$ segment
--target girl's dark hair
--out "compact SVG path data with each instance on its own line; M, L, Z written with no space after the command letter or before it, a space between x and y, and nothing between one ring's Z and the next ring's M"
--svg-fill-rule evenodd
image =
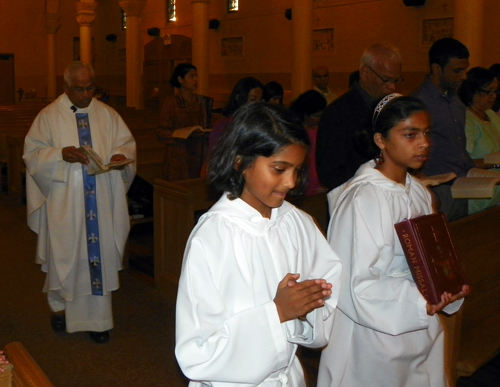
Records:
M478 89L484 88L490 85L496 78L496 74L492 71L485 68L479 67L474 67L467 72L467 77L462 83L457 93L462 102L467 106L470 106L472 102L473 96L477 93Z
M170 79L169 83L174 87L176 88L180 88L181 86L180 82L178 81L178 77L184 78L187 73L192 70L197 70L197 69L193 64L187 63L180 63L175 67Z
M259 88L263 89L262 83L253 77L246 77L239 80L233 88L231 95L227 104L223 109L222 112L224 116L231 116L237 109L245 104L248 100L248 95L251 90L255 88Z
M280 104L283 104L282 103L284 92L283 88L280 83L279 83L275 81L271 81L267 83L266 83L263 88L263 101L268 102L269 102L271 98L276 97L281 97L280 100Z
M389 131L400 122L410 117L414 113L422 111L428 111L426 105L420 100L414 97L406 96L402 96L393 99L386 104L378 115L373 124L374 133L380 133L386 139Z
M289 109L297 115L301 122L304 122L305 117L319 112L325 109L326 105L326 100L321 93L315 90L308 90L297 97L290 105Z
M249 103L237 111L228 127L223 133L213 151L209 160L208 179L219 190L229 192L230 200L241 196L245 183L243 172L253 164L257 157L270 157L289 145L296 144L309 148L309 138L301 123L286 109L280 105L273 105L266 103ZM304 165L299 172L296 184L291 193L301 193L305 187L307 171ZM237 169L235 165L238 156L241 160Z

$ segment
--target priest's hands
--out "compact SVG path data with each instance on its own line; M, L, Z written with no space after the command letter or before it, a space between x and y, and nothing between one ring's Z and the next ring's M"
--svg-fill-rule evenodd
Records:
M127 158L125 155L119 154L115 154L111 157L110 161L110 165L112 163L116 163L127 160ZM122 170L124 169L126 165L121 166L116 168L118 170Z
M70 146L62 148L62 156L64 161L71 163L73 163L77 162L86 165L90 162L89 161L86 155L77 148L73 146Z
M111 157L110 162L110 163L114 163L123 161L127 160L127 157L125 155L119 154L115 154Z
M323 279L315 279L297 282L301 274L296 274L288 273L279 283L276 295L274 299L277 308L280 321L283 322L297 318L301 318L311 311L324 305L324 299L331 295L332 284Z
M470 285L462 285L462 291L454 295L450 294L452 293L444 292L441 296L441 302L435 305L432 305L428 303L426 304L427 314L431 316L440 311L449 304L454 302L465 297L470 294Z

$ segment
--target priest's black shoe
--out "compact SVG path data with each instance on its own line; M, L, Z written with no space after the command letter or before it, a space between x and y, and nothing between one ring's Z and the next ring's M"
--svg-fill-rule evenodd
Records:
M63 332L66 330L66 324L65 315L63 314L52 314L51 319L51 326L54 332L58 333Z
M97 332L89 331L88 333L91 340L96 343L99 344L104 344L108 342L109 342L109 331Z

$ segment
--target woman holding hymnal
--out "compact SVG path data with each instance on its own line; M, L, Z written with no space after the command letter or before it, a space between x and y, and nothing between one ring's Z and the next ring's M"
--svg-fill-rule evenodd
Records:
M444 370L444 335L437 312L444 311L449 314L458 311L470 287L464 284L458 294L442 293L438 304L429 304L419 291L411 273L393 224L406 220L432 213L431 196L427 189L408 173L409 169L420 169L429 155L430 117L424 104L416 98L392 94L383 98L376 107L373 119L374 143L380 150L380 156L362 165L353 178L328 194L331 216L327 237L343 263L342 286L331 337L329 346L322 352L317 386L339 386L356 387L379 386L428 386L441 387L447 385Z
M465 131L467 143L466 144L467 151L473 160L476 168L489 169L500 173L500 166L498 162L488 163L484 156L500 151L500 117L492 109L493 106L499 93L499 82L494 72L482 67L475 67L467 72L467 77L461 85L458 91L458 95L463 103L467 106L466 117ZM500 190L497 186L493 197L480 199L468 199L468 212L471 214L496 205L500 204Z

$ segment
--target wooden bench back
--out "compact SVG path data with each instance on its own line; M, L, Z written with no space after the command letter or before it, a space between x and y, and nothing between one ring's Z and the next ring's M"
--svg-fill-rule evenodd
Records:
M13 342L6 345L4 349L4 353L9 361L13 366L12 371L12 387L54 387L54 386L47 376L26 349L20 342Z
M154 183L154 228L155 282L158 288L166 292L170 291L172 284L176 285L179 277L186 243L200 213L209 209L219 198L220 194L207 184L206 180L199 178L172 182L158 179ZM326 194L319 194L311 196L291 200L293 204L307 212L315 218L320 228L326 229L328 217Z

